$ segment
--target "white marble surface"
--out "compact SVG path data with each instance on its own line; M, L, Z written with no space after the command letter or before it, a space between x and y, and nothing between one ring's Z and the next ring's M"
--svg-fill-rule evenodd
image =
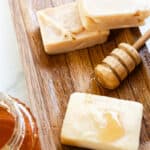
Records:
M8 5L7 0L1 0L0 7L0 51L0 91L6 92L7 93L15 97L17 97L21 99L26 102L27 98L27 92L25 82L24 75L20 59L15 35L10 14ZM142 32L146 31L149 26L150 29L150 18L147 22L147 27L142 27L141 30ZM150 48L150 40L149 42L149 50Z
M26 101L27 97L27 93L24 76L22 65L20 60L18 48L14 30L11 17L7 0L1 0L0 5L0 49L0 91L6 92L7 93L13 96L21 99L25 101Z

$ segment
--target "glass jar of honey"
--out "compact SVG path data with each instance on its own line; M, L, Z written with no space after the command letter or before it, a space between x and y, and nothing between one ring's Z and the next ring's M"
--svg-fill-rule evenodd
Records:
M0 149L5 150L40 150L39 138L38 137L38 131L35 119L34 118L29 109L22 103L18 100L11 97L2 93L0 93Z

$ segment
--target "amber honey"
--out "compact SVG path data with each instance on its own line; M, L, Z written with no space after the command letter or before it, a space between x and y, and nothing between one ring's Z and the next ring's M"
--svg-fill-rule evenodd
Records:
M0 108L0 149L5 145L11 136L12 136L15 124L15 122L13 116L8 113L7 110L1 107Z
M0 149L11 149L30 150L40 150L40 144L39 142L38 131L35 119L34 118L29 109L23 104L19 101L1 93L0 94Z
M109 112L108 112L104 114L104 118L106 119L106 125L103 129L102 127L100 131L101 132L100 137L101 140L105 142L112 142L119 139L124 136L125 132L125 131L121 122L119 119L118 115L113 116L113 114Z

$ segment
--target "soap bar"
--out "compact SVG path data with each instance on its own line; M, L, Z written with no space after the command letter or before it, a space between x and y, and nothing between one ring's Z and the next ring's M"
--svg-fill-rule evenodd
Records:
M150 15L150 1L148 0L78 0L78 4L80 16L83 24L85 28L92 31L95 30L114 29L129 27L136 27L144 24L144 19Z
M83 93L73 93L70 98L67 109L65 117L63 123L61 133L61 141L63 144L92 149L113 150L138 150L141 125L142 116L143 110L143 105L137 102L124 100L121 100L114 98Z
M93 46L97 44L100 44L106 41L109 34L109 30L89 32L85 29L82 24L80 18L78 10L77 3L76 2L72 2L67 4L52 8L48 8L37 12L37 15L40 27L43 42L46 53L50 54L54 54L68 52L74 50L81 49Z

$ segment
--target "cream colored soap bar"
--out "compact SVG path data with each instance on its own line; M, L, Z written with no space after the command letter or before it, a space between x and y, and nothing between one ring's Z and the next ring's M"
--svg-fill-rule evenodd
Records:
M113 29L129 27L136 27L141 25L144 24L144 19L150 15L150 0L78 0L78 5L81 18L83 24L86 28L87 29L92 31L94 30Z
M143 108L142 104L135 102L102 96L80 93L75 93L71 95L71 96L63 123L61 134L61 142L64 144L80 147L101 150L138 150L140 133Z
M77 7L77 3L73 2L75 3L70 3L57 7L45 9L37 12L38 19L42 36L44 46L46 53L50 54L54 54L68 52L74 50L85 48L96 45L96 44L100 44L106 41L109 34L108 30L100 32L94 31L95 32L90 32L85 29L82 24L80 19L79 14Z

